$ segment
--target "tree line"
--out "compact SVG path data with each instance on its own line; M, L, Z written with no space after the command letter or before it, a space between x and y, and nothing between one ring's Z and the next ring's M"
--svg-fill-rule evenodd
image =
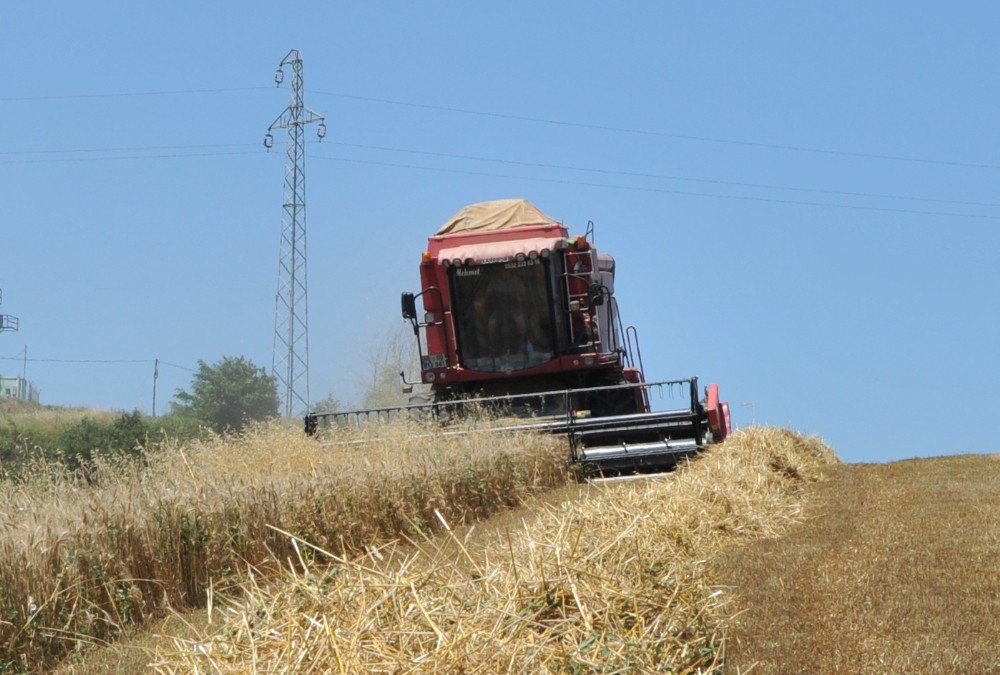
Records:
M114 413L54 408L12 401L0 405L0 474L15 475L37 461L55 462L71 470L84 472L97 457L114 460L140 458L147 449L166 438L183 441L213 433L238 432L251 423L278 417L279 403L276 379L263 368L244 357L224 356L212 365L200 360L187 389L176 390L169 414L153 418L138 411ZM371 366L370 379L363 384L362 404L369 407L406 403L406 396L401 393L398 371L413 366L413 357L409 355L400 337L396 336L372 349L367 362ZM330 395L310 407L314 411L330 412L340 408L340 402Z

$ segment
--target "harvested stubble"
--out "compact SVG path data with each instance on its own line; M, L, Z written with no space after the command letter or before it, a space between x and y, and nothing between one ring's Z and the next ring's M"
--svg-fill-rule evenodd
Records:
M42 670L77 646L105 641L171 607L204 606L210 588L224 588L237 571L249 565L260 571L279 567L293 551L287 538L268 526L290 530L346 556L373 544L436 528L435 509L456 522L469 522L521 501L533 492L563 483L567 477L564 442L554 438L472 435L447 441L411 423L336 434L332 444L321 445L298 430L275 425L256 428L240 436L166 448L148 455L146 464L104 465L87 474L92 486L51 471L23 481L0 483L0 669Z
M161 652L155 665L162 671L348 672L704 672L720 667L726 612L722 595L704 575L705 558L743 538L775 535L800 516L802 483L816 479L822 466L838 460L821 441L778 429L756 428L743 431L666 479L591 487L581 499L550 508L480 549L452 535L386 547L355 558L325 552L311 565L300 562L284 583L258 583L256 577L244 578L241 597L223 612L223 629L198 641L175 640L173 648ZM317 550L302 541L300 550Z

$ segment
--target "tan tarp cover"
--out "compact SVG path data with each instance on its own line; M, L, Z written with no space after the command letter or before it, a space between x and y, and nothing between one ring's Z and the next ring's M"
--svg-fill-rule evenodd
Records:
M473 204L465 207L447 222L437 231L436 235L454 234L464 232L501 230L524 226L550 224L558 224L555 220L547 216L525 199L504 199Z

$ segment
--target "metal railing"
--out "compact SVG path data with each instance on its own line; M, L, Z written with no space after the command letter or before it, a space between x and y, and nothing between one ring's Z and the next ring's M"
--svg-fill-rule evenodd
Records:
M448 423L479 416L483 413L492 417L515 417L534 420L534 424L516 423L504 428L538 427L540 422L561 422L560 429L570 432L585 420L593 419L584 414L586 410L575 406L576 401L596 393L639 390L648 402L651 389L661 392L686 394L689 399L686 409L695 414L702 408L698 398L697 377L683 379L634 383L496 396L467 398L377 408L311 413L305 416L305 432L310 435L316 434L322 422L338 427L361 427L374 423L408 419L431 422ZM538 413L547 410L557 411L548 415Z

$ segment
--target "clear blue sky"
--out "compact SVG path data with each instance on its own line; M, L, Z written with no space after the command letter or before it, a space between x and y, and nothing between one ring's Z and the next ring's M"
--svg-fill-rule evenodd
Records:
M283 165L281 145L268 154L260 143L267 126L287 104L288 90L273 88L273 70L291 47L304 54L308 105L327 116L329 136L307 149L312 397L356 398L370 344L399 325L398 292L418 285L417 266L427 235L463 205L488 199L522 196L579 232L594 219L598 245L618 258L617 293L627 321L638 325L649 379L695 376L719 383L740 424L755 420L820 434L850 461L998 450L993 425L1000 407L1000 282L1000 142L996 3L591 3L208 3L177 3L40 2L0 4L0 49L5 73L0 99L0 285L4 312L20 317L21 332L0 334L0 373L19 374L26 344L29 374L47 403L150 410L152 363L58 363L51 360L163 360L185 367L238 354L270 367ZM159 382L159 410L191 373L164 365Z

